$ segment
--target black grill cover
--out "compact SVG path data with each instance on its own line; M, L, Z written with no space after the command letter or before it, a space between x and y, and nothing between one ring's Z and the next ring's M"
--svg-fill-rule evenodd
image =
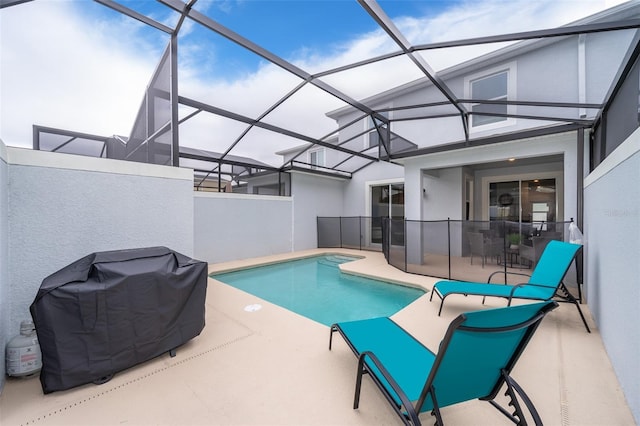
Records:
M117 372L172 350L200 334L205 324L205 303L207 280L207 263L191 259L165 247L136 249L94 253L82 258L44 279L30 310L34 321L42 353L42 367L40 378L44 394L92 382L98 383Z

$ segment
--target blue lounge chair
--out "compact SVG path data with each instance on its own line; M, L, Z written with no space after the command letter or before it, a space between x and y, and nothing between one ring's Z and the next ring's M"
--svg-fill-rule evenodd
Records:
M552 239L546 246L531 276L521 273L509 272L505 274L518 275L530 277L528 282L515 285L508 285L491 283L492 276L506 273L500 270L490 275L487 283L452 281L440 281L435 284L431 292L430 301L436 294L441 300L438 316L441 314L444 300L449 295L456 294L498 297L507 298L510 306L513 299L549 300L555 298L562 302L573 303L577 308L581 318L588 332L591 332L577 300L569 291L562 281L578 251L583 246Z
M537 425L541 425L542 421L531 400L511 376L511 371L546 313L559 306L554 300L523 305L484 310L462 314L451 322L436 355L389 318L378 318L334 324L331 328L329 347L331 349L333 333L338 331L358 358L358 368L353 409L358 409L363 374L368 374L406 425L420 425L419 413L429 411L436 417L436 425L443 425L441 409L454 404L475 399L488 401L510 420L519 425L525 425L529 417ZM503 407L493 400L505 384L510 408ZM529 416L525 418L522 403L526 406Z

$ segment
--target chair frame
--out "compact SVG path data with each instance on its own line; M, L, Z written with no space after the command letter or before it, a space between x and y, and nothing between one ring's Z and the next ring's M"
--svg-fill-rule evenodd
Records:
M490 259L499 255L503 248L504 243L502 238L497 239L485 236L482 232L467 232L467 237L469 241L470 255L470 261L472 266L474 255L481 258L482 269L483 269ZM499 250L495 249L499 247ZM477 253L481 252L481 254Z
M580 307L580 299L573 296L566 285L563 280L561 280L554 295L555 300L562 303L570 303L575 305L578 311L582 321L588 333L592 333L591 332L585 317ZM530 283L520 283L514 285L508 298L508 306L510 306L513 299L518 297L514 297L513 294L518 287L529 286L541 286L541 285ZM516 275L530 277L530 274L506 271L506 275ZM489 276L488 282L490 282L492 277L499 274L505 274L505 271L496 271ZM440 312L442 308L442 304L440 305ZM483 303L486 295L483 299Z
M536 287L551 288L551 286L540 283L524 282L513 285L492 283L490 282L494 275L515 275L531 277L530 274L506 271L496 271L490 275L486 283L472 283L478 285L477 291L468 291L450 292L444 295L439 292L437 287L439 283L435 284L431 292L430 301L432 301L434 293L442 300L438 312L438 316L440 316L443 308L444 300L447 296L454 294L472 295L483 296L483 305L486 297L500 297L508 300L507 306L511 305L513 299L540 300L547 300L556 299L560 302L574 304L588 333L591 333L585 317L580 307L578 300L570 293L562 278L556 286L553 294L549 299L545 299L515 295L516 289L526 287ZM494 286L509 286L510 290L501 295L489 294L482 290L488 288L487 285ZM580 247L576 252L566 268L562 276L564 277L581 249Z
M430 395L433 406L431 413L436 419L435 425L444 425L440 407L437 400L437 391L434 386L434 382L441 364L447 355L447 351L455 333L461 331L484 333L497 333L527 328L505 367L501 369L500 376L488 395L478 398L483 401L487 401L512 422L518 425L527 425L524 411L518 396L530 414L535 425L543 425L539 414L531 400L522 388L510 374L521 355L546 314L559 306L556 301L547 301L536 314L527 320L520 323L504 327L476 327L463 325L467 318L465 314L461 314L451 322L443 339L419 398L414 405L409 398L375 354L369 350L359 353L339 324L333 324L330 329L329 350L331 350L333 334L339 332L358 360L357 373L353 408L358 409L363 375L368 374L401 419L405 425L422 425L419 416L422 406ZM507 388L505 394L509 399L510 411L496 402L495 398L504 384ZM401 402L399 406L381 380L367 362L373 363L384 379L391 387ZM389 319L397 327L399 331L411 336L407 331ZM415 344L431 352L428 348L414 338Z

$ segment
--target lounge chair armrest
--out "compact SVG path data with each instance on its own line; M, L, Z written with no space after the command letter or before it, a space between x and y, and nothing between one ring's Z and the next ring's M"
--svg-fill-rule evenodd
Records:
M364 351L359 355L358 366L358 371L356 385L356 393L353 407L357 409L360 391L361 379L366 367L370 374L373 376L375 375L370 368L366 366L365 362L367 358L373 362L380 373L396 394L396 395L400 400L406 411L406 415L410 418L412 424L420 424L418 413L416 413L415 408L408 397L375 354L370 351ZM386 387L381 382L380 387L382 391L386 390ZM381 380L376 377L377 382ZM392 398L392 394L388 396Z
M552 288L551 286L539 284L531 283L518 283L520 284L513 285L508 299L508 304L509 306L511 302L515 292L518 288L531 286L532 287L537 287Z
M516 275L530 277L530 274L520 273L516 272L502 271L494 271L489 277L487 281L487 283L491 283L491 279L492 279L494 275L501 274Z

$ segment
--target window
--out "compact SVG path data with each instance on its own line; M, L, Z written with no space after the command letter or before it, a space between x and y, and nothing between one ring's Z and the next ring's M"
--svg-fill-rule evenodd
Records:
M372 129L367 135L365 142L365 149L369 149L378 147L380 143L380 135L379 131L383 133L387 131L387 125L385 124L380 125L378 129L376 129L376 124L370 116L368 119L368 125L367 129ZM388 119L389 119L389 111L379 112L380 115Z
M516 62L512 62L502 66L487 70L465 78L465 97L475 100L504 101L516 98ZM471 131L484 131L516 124L515 119L506 117L505 114L516 114L516 106L503 104L485 104L478 103L469 105ZM484 114L499 114L493 116Z
M368 134L368 137L367 144L366 148L373 148L378 146L379 144L380 137L378 131L374 130Z
M471 93L472 99L485 100L507 100L508 90L508 71L504 71L496 74L471 81ZM471 126L475 127L507 120L507 117L480 115L472 113L490 113L507 114L507 105L485 104L476 104L471 106L472 120Z
M324 156L325 151L324 148L320 148L322 149L316 149L308 152L309 161L308 161L311 166L312 170L313 169L319 167L317 166L324 167L325 163L325 154Z

